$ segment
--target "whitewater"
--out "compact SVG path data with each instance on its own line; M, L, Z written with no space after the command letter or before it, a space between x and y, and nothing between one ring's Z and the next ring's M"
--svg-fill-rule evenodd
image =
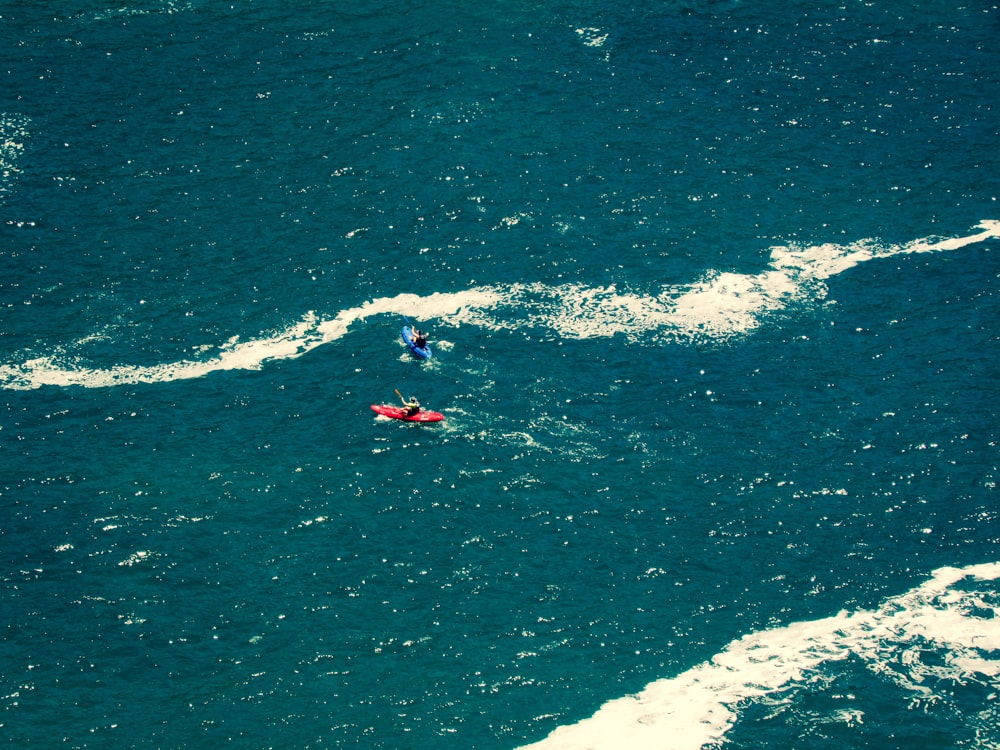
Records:
M825 681L824 666L856 655L869 670L906 692L913 707L944 700L928 683L939 680L956 685L978 684L991 691L1000 687L1000 594L994 584L1000 576L1000 562L936 570L926 582L885 602L878 610L852 612L748 634L733 642L713 658L674 677L655 681L636 695L609 701L591 718L555 730L543 741L523 746L525 750L592 750L625 746L633 750L694 750L721 742L749 703L767 701L773 713L797 691L809 691ZM975 721L981 730L993 728L1000 717L994 694L986 698ZM844 709L838 719L846 724L863 724L866 718L862 709Z
M236 335L223 344L198 346L200 352L215 352L200 358L143 366L120 363L104 366L85 365L70 344L44 356L9 355L0 367L0 386L9 389L32 389L47 386L79 386L94 388L192 379L227 370L258 370L270 361L293 359L345 337L353 325L377 316L411 316L452 326L471 325L494 329L546 329L568 339L606 338L621 335L632 341L723 342L749 334L777 311L821 301L827 293L826 280L866 262L901 255L954 251L1000 236L1000 220L983 220L978 233L950 238L930 237L892 246L870 239L843 245L828 243L813 246L772 248L767 269L755 274L717 270L686 286L667 289L655 296L622 291L613 286L589 287L580 283L555 286L533 283L479 287L462 291L421 295L409 293L374 299L326 318L310 310L288 328L243 341Z

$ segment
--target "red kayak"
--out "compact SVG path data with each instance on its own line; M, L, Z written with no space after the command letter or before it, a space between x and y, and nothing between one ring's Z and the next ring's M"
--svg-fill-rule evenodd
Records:
M377 405L373 404L370 408L379 414L395 419L414 422L436 422L444 420L444 415L440 413L432 411L421 410L414 414L408 416L406 408L390 405Z

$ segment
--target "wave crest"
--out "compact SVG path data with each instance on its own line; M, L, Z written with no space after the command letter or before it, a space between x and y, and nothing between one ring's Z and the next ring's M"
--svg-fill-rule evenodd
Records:
M146 366L124 365L88 366L69 348L39 357L31 355L9 357L0 367L0 386L9 389L31 389L46 386L103 387L191 379L226 370L258 370L270 361L296 358L318 347L345 337L352 325L369 317L383 315L412 315L425 320L446 319L451 326L470 325L498 329L542 328L561 338L584 339L623 336L632 341L722 342L751 333L777 311L826 295L825 280L869 260L903 254L950 251L1000 236L1000 221L981 221L981 232L956 238L924 239L901 245L882 245L871 240L844 245L828 244L797 248L773 247L768 266L756 275L714 270L690 285L666 288L659 294L639 294L612 286L590 287L580 283L553 286L537 283L479 287L457 292L420 295L410 293L375 299L323 319L311 311L285 329L242 341L235 337L222 347L201 346L202 351L215 350L216 355Z

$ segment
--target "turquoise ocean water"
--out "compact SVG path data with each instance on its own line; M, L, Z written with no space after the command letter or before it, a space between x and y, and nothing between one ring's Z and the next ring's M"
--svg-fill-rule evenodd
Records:
M0 743L17 748L375 748L409 750L1000 747L1000 715L1000 339L1000 8L995 3L739 2L369 3L185 0L5 2L0 18ZM376 417L369 405L397 402L396 390L447 416L439 425L411 425ZM406 319L430 331L434 358L410 358L398 334Z

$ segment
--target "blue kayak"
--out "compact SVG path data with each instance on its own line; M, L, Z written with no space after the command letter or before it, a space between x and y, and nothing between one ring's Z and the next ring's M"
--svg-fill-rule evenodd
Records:
M409 325L402 326L402 337L404 341L413 354L419 358L424 359L429 359L432 355L429 345L417 346L412 329Z

